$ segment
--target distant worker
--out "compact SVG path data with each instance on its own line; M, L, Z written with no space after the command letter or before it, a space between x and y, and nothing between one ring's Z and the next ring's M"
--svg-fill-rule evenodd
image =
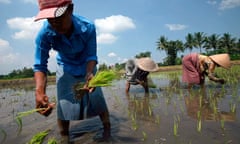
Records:
M153 72L158 70L158 66L152 59L148 57L143 57L145 58L135 59L136 60L131 59L126 62L126 66L125 66L127 82L126 83L126 93L128 93L130 88L130 85L138 85L138 84L142 85L145 91L145 93L149 93L148 79L147 77L151 71L152 72Z
M218 54L210 56L207 56L195 53L191 53L183 57L182 62L182 69L183 67L182 74L182 81L188 83L188 88L190 89L193 85L194 84L198 84L202 86L203 88L205 80L205 76L209 76L207 77L212 81L217 82L223 84L225 83L225 80L221 78L218 78L214 73L215 67L218 66L222 67L226 69L229 69L231 66L230 62L230 58L228 54Z

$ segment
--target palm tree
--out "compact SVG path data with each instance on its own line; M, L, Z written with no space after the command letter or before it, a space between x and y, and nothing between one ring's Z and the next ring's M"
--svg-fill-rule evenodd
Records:
M178 40L174 41L167 42L169 43L168 45L168 49L167 54L168 52L168 61L169 63L167 64L171 65L175 65L176 63L177 55L178 51L183 51L183 45L182 41Z
M230 34L228 33L224 33L222 37L220 39L220 46L223 51L230 54L232 53L231 50L231 49L235 47L236 43L236 38L232 38Z
M192 34L190 33L189 32L185 38L186 42L185 41L184 47L189 49L190 51L191 52L194 46L194 38Z
M200 49L200 54L202 51L201 50L203 43L204 45L205 39L205 34L202 32L198 32L194 33L194 45Z
M167 38L163 36L162 35L159 39L159 41L157 43L157 49L163 50L167 50L168 45L167 47L168 43Z
M213 49L213 51L216 55L217 52L216 51L219 45L219 35L215 34L213 34L205 38L205 42L203 47L207 50Z
M178 40L174 41L168 41L166 37L163 36L162 35L157 43L157 49L162 50L164 50L165 51L167 55L167 59L166 60L168 65L175 65L176 63L177 53L179 50L183 51L183 44L182 42Z

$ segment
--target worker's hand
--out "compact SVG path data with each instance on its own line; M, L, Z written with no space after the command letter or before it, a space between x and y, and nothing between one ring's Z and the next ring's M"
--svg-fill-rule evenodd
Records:
M88 73L85 78L86 80L86 81L83 88L85 89L90 93L94 91L95 89L95 87L89 87L89 81L94 77L93 73Z
M45 117L49 116L50 113L51 115L52 110L55 106L55 103L50 103L48 99L48 96L46 95L36 95L36 109L41 109L37 112L40 113L42 115L47 116Z
M224 79L220 79L217 81L221 84L225 84L225 80Z

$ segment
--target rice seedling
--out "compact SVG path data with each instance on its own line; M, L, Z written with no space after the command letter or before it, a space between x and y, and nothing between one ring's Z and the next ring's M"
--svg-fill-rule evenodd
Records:
M22 130L22 117L24 117L39 111L44 110L46 109L44 108L37 108L39 109L34 109L27 111L17 113L16 117L15 118L16 121L18 126L18 133L19 135Z
M224 125L225 123L224 119L221 119L220 121L221 129L224 130L225 129Z
M152 109L150 105L148 108L149 117L150 116L152 116Z
M136 120L135 120L133 121L132 122L132 128L135 132L138 128L138 126Z
M143 135L142 141L145 141L147 139L147 135L146 132L142 131L142 135Z
M200 118L197 122L197 131L200 132L201 132L202 124L202 122Z
M178 122L175 118L174 120L174 124L173 129L174 136L177 136L178 134Z
M160 116L158 115L156 115L155 123L160 124Z
M41 132L40 132L34 135L32 138L27 144L42 144L44 140L44 138L49 134L47 133L51 130L46 130Z
M236 111L236 104L233 104L231 101L230 103L230 111L233 113L237 112Z
M1 144L5 141L7 137L7 133L5 132L6 131L0 128L0 133L3 137L1 141L0 142Z
M201 118L201 113L200 109L197 113L197 131L200 132L201 132L202 123Z
M54 138L50 138L47 143L48 144L58 144L57 140Z

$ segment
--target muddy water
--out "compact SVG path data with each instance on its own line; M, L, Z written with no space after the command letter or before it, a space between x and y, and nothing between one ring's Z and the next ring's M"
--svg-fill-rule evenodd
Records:
M112 137L108 143L125 144L139 144L143 143L150 144L216 144L238 144L240 141L239 132L240 134L240 115L239 111L240 95L240 83L220 85L212 83L207 81L205 91L200 91L200 87L194 87L192 91L188 91L185 86L179 81L170 81L169 79L161 77L155 77L151 80L158 87L150 89L149 95L145 95L142 87L138 85L132 86L128 95L125 94L125 80L121 80L114 83L115 86L103 88L106 100L109 108L112 127ZM49 134L45 141L47 144L47 139L53 137L59 140L62 139L58 133L55 110L49 117L43 117L37 113L27 116L22 119L22 131L18 134L19 127L13 117L19 112L26 111L34 108L35 104L35 98L33 89L15 89L2 89L0 92L0 141L5 138L4 144L24 144L28 142L35 133L49 129ZM83 121L75 121L71 123L71 139L72 143L90 144L95 143L94 139L100 135L102 131L101 123L98 117L94 117ZM57 93L55 93L56 88L54 84L47 87L47 92L53 102Z

